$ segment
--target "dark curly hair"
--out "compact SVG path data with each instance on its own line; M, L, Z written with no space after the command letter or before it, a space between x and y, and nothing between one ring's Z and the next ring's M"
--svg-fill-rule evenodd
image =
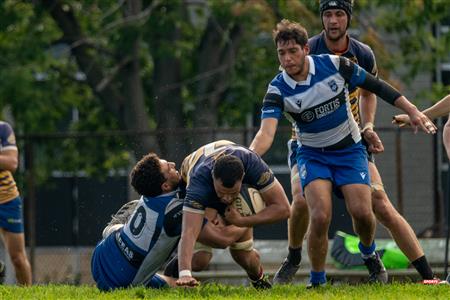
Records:
M214 165L213 170L213 175L215 179L220 179L224 187L229 188L233 187L238 180L241 180L244 174L244 167L241 159L235 156L229 155L223 155L217 159Z
M131 184L137 193L141 195L146 196L153 197L162 194L162 190L161 186L166 180L161 170L160 159L155 153L149 153L142 158L134 167L131 172L130 176L131 180Z
M283 44L288 42L291 40L295 40L296 44L300 45L303 48L307 44L308 40L308 34L305 28L298 23L285 19L284 19L278 23L272 34L275 45L278 45L279 42Z

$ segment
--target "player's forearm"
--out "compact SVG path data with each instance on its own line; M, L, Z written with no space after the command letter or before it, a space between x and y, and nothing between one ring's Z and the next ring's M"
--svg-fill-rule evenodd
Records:
M275 179L276 181L273 186L261 193L262 198L266 204L266 208L254 215L243 218L246 221L240 225L247 227L251 227L256 225L263 224L274 223L289 218L290 214L290 206L286 195L283 188L279 182Z
M191 264L195 242L199 235L202 226L203 214L194 213L184 210L183 212L182 231L181 238L179 244L178 250L179 266L179 270L191 270Z
M450 118L449 118L446 123L443 130L443 143L447 153L448 158L450 161Z
M418 111L417 107L413 104L404 96L399 96L395 101L394 103L396 107L402 110L409 115L411 115L418 112Z
M7 170L11 172L15 172L18 166L18 160L17 155L7 154L2 154L4 153L0 154L0 170Z
M445 116L450 113L450 94L449 94L439 101L432 106L428 108L423 111L424 114L431 119L435 119L439 117Z
M203 228L199 236L198 241L204 244L214 248L222 248L222 249L226 248L239 239L243 235L247 228L243 228L232 225L225 226L220 228L208 222Z
M179 270L192 270L191 261L192 263L193 251L195 243L195 239L191 236L187 234L182 234L179 244L178 249Z
M261 156L265 154L270 148L273 142L273 136L266 132L261 130L259 130L249 147L251 150L255 152Z
M268 206L258 213L254 215L248 216L243 219L243 226L248 227L252 227L258 225L275 223L284 220L288 219L290 215L289 207L284 205L280 204L273 204Z
M361 121L361 128L363 128L366 124L371 123L375 123L375 117L376 113L377 103L376 95L372 93L365 90L361 90L360 93L361 93L360 98Z

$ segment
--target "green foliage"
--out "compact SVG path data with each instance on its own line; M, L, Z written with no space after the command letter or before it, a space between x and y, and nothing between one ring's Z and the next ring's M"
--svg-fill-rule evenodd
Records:
M198 57L206 32L208 21L214 22L222 34L214 50L219 51L231 43L233 29L239 28L242 34L231 67L227 70L224 82L217 82L217 87L224 86L216 111L218 123L209 126L245 126L248 114L258 114L268 83L278 71L278 62L271 35L274 25L283 17L301 22L308 30L311 36L320 32L322 26L318 11L318 1L282 0L220 1L210 0L202 2L177 0L165 1L142 1L143 16L135 19L127 18L129 2L112 0L64 1L63 10L72 12L83 38L71 46L63 38L63 32L41 1L4 0L0 2L0 96L0 108L9 108L15 120L14 127L17 134L69 132L100 132L133 128L132 124L121 124L121 116L112 113L105 103L112 103L118 99L101 99L95 87L80 70L80 63L72 54L77 45L87 46L87 53L92 60L89 65L97 64L113 88L125 97L122 109L127 106L126 78L120 72L132 54L129 49L139 40L138 57L140 65L139 73L144 94L145 109L148 114L148 128L158 128L156 103L158 92L155 87L155 79L166 74L155 74L155 62L174 61L180 65L180 70L167 70L178 73L163 88L180 88L180 92L170 97L179 97L182 109L182 127L192 127L194 115L201 113L201 108L208 106L208 92L200 91L199 86L212 70L198 70L198 59L208 60L208 57ZM432 73L437 61L447 59L450 46L449 31L437 39L433 36L433 26L448 17L448 0L427 1L423 0L406 1L360 0L355 2L355 11L352 26L365 25L364 20L377 19L362 32L362 39L374 47L383 77L388 77L390 70L397 70L401 64L410 68L409 79L421 72ZM119 137L104 139L93 138L58 140L47 144L40 142L36 162L43 179L54 169L74 172L80 170L90 174L106 174L109 168L122 168L129 163L130 152L139 141ZM400 52L394 56L384 43L381 28L393 36L399 36ZM437 100L445 91L445 87L436 87L433 95L423 95ZM79 118L71 118L75 111ZM167 104L166 110L174 109ZM96 149L92 154L87 149Z
M409 70L407 79L412 79L420 73L427 72L433 75L437 62L450 59L449 55L450 43L450 31L437 33L437 26L449 20L450 11L449 6L450 2L447 0L438 0L434 1L426 0L417 0L411 1L407 0L397 1L376 0L370 2L370 6L379 8L380 13L377 17L377 25L396 37L397 45L401 50L393 58L397 67L402 65L406 66Z

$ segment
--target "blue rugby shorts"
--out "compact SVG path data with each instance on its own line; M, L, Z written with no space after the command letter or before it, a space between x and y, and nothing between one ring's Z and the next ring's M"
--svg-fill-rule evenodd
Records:
M326 179L330 180L335 188L350 184L365 184L370 186L370 177L368 169L368 162L366 148L359 142L345 149L335 150L323 150L319 148L314 148L302 145L298 151L297 160L303 190L311 181L318 179Z

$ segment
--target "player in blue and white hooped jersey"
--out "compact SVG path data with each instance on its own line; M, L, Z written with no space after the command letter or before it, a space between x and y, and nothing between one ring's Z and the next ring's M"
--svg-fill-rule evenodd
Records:
M361 129L362 141L368 150L369 171L371 183L372 207L377 219L390 233L396 243L424 280L434 278L434 274L427 260L423 250L413 230L406 220L396 209L392 204L385 190L381 176L375 163L374 155L384 151L383 145L374 128L376 108L377 104L376 95L362 88L354 87L349 89L349 101L353 116ZM310 38L308 42L310 54L333 54L345 57L357 64L372 75L376 76L378 71L374 54L371 48L367 45L350 36L347 31L352 17L352 10L353 0L320 0L320 15L323 26L322 32ZM296 150L299 146L296 136L295 127L291 138L288 142L288 162L291 173L291 191L292 195L291 216L288 222L288 256L282 263L273 280L274 284L285 284L291 282L294 275L299 268L301 257L302 245L308 226L309 215L305 199L302 194L296 158ZM430 116L424 111L425 115Z
M387 274L380 260L375 255L374 233L375 229L375 219L371 206L370 185L366 150L362 144L358 126L352 115L349 99L349 89L360 87L375 93L386 101L400 108L410 115L416 129L419 127L427 133L435 133L436 128L429 119L396 90L383 81L376 78L346 58L332 55L308 55L309 51L307 32L300 24L286 20L279 22L274 32L274 41L277 47L279 61L283 69L270 83L263 102L261 126L249 148L262 155L269 149L273 141L279 120L284 113L293 121L297 131L297 137L302 146L297 151L297 161L302 184L310 214L310 233L308 237L308 251L312 267L310 283L315 286L325 283L325 261L328 245L328 229L331 217L331 196L333 189L343 194L347 208L353 220L355 231L360 237L360 250L365 260L370 260L369 270L372 281L387 282Z
M153 288L159 288L165 286L174 286L175 279L156 273L170 256L178 242L181 231L182 200L178 198L175 190L179 181L179 176L174 164L160 159L154 154L147 154L134 168L131 175L131 184L142 197L138 201L133 213L124 224L119 224L104 233L105 237L96 247L93 254L91 264L92 275L100 290L111 290L116 288L142 285Z
M100 290L111 290L117 288L141 285L152 288L157 288L176 285L173 277L156 273L168 259L176 248L181 232L183 199L178 198L178 189L181 178L173 163L159 158L156 154L150 153L142 158L131 171L131 184L142 197L138 200L128 202L114 215L112 220L103 231L103 239L99 242L94 251L91 262L91 273ZM199 239L200 241L215 247L226 247L242 235L245 230L234 226L215 225L211 222L204 222ZM198 261L202 260L202 256L194 256L193 265L199 265Z

